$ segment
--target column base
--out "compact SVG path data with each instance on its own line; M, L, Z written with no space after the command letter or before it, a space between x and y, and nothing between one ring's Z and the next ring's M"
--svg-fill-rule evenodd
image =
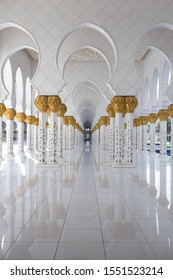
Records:
M113 162L112 167L115 168L135 168L136 166L136 165L132 163L133 164L130 164L126 163L128 164L122 163L117 163Z
M11 155L5 155L5 159L10 159L15 157L15 155L13 154Z
M57 157L57 162L65 162L65 158L63 157L59 157L58 159Z
M24 156L25 154L25 152L23 151L18 151L16 155L17 156Z

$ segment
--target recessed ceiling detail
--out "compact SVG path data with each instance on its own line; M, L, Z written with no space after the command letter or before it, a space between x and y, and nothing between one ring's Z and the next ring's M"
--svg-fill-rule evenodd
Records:
M77 62L83 61L81 62L86 61L104 61L103 57L97 52L94 50L87 48L83 48L85 49L82 49L78 51L73 54L72 55L69 60L70 61L79 61Z

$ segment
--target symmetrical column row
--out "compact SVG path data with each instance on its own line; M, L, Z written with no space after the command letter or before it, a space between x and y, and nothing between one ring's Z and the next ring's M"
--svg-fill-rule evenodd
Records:
M37 153L37 159L39 163L55 163L59 161L57 160L63 159L63 141L66 140L68 141L68 145L67 150L72 149L80 142L80 135L83 131L80 126L76 122L73 116L66 117L68 118L68 125L64 125L64 115L67 110L66 104L62 104L61 99L57 96L37 96L35 100L35 105L37 106L39 113L39 119L34 116L27 116L22 112L17 112L11 108L6 108L3 103L0 103L0 159L2 159L2 121L3 113L6 118L6 157L13 157L14 155L13 149L14 127L14 117L18 122L18 155L24 155L24 150L25 132L26 134L26 152L30 154L35 157L35 153ZM66 132L66 126L68 130L68 135Z

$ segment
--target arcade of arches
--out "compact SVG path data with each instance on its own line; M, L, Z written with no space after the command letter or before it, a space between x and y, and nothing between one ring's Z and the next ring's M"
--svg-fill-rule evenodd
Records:
M173 254L173 28L173 0L146 1L80 0L17 0L1 0L0 5L0 184L0 259L173 259Z

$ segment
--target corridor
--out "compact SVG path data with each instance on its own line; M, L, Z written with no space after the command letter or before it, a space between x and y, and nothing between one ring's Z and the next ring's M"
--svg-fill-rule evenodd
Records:
M37 166L32 158L24 157L16 157L2 162L0 172L0 259L135 259L173 259L173 195L171 191L171 183L173 179L173 167L168 159L161 161L157 153L154 157L146 153L137 153L136 160L136 168L113 168L108 156L91 146L81 146L72 151L66 152L65 160L56 167Z

